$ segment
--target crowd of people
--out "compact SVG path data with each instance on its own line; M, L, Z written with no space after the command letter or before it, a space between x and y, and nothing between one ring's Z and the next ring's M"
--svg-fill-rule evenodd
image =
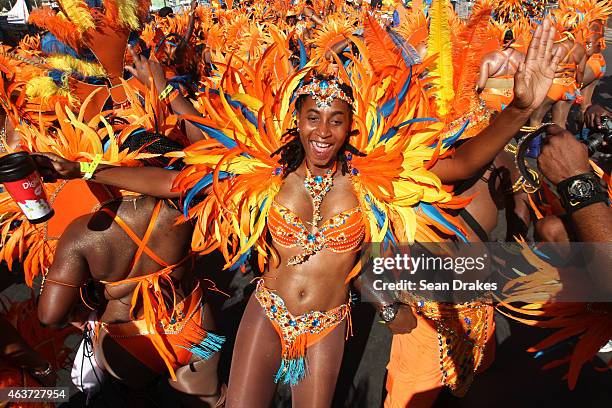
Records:
M449 0L220 1L152 12L147 0L59 0L56 6L33 9L29 21L39 32L0 48L2 122L2 161L26 151L35 163L54 214L40 223L30 223L18 198L4 191L0 200L2 289L18 281L38 289L28 301L5 308L0 354L0 386L59 386L57 371L72 366L72 381L92 401L102 385L120 385L125 406L165 406L150 393L167 379L168 391L181 406L270 407L279 383L290 388L294 407L332 407L347 337L365 335L353 329L351 311L360 297L368 300L393 335L390 354L375 357L388 362L384 407L430 407L444 386L460 398L495 360L495 313L530 325L557 329L536 351L571 339L567 384L576 386L581 367L612 340L611 302L554 302L565 282L560 272L572 262L553 262L535 242L594 243L592 268L582 271L585 287L596 287L611 301L612 280L606 268L612 256L605 244L612 241L610 158L612 126L610 108L593 104L598 81L605 75L604 32L612 6L609 0L561 0L551 8L543 1L476 1L468 19L459 18ZM367 244L383 244L385 248L414 243L489 242L498 239L517 243L536 272L509 277L512 291L500 300L486 294L463 303L416 297L408 291L377 291L361 254ZM254 272L253 293L244 297L238 331L228 333L219 322L234 318L209 306L226 274ZM83 335L76 358L62 342L74 333ZM220 350L233 344L229 374L220 369ZM506 219L502 234L498 225L502 209ZM208 260L215 254L223 258L223 266ZM36 347L52 338L53 348Z

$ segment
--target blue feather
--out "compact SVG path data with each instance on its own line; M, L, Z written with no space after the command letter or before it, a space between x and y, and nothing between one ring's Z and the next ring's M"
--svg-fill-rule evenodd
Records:
M245 253L241 255L237 261L229 268L230 271L234 271L246 264L251 254L251 248L249 248Z
M192 344L191 347L186 347L179 345L180 348L187 349L192 353L206 360L210 359L212 356L220 350L225 341L225 337L208 332L205 337L200 343Z
M377 129L381 121L382 117L380 110L377 110L377 116L370 129L370 132L368 136L368 141L370 141L373 136L375 129Z
M385 135L381 136L381 141L386 141L390 139L397 134L398 131L403 127L409 124L420 122L425 122L429 121L433 122L437 122L437 119L433 118L413 118L415 119L408 120L404 122L403 122L399 125L391 128Z
M282 359L281 364L277 373L275 377L275 383L278 383L280 381L284 384L292 386L296 385L304 378L306 370L305 360L304 357L298 357L293 359Z
M229 137L219 130L199 123L190 121L192 124L209 135L211 137L218 141L222 144L228 149L233 149L231 148L237 147L237 143Z
M379 229L383 227L386 219L386 214L382 211L372 202L370 197L367 194L365 197L366 201L369 205L377 221ZM384 241L386 245L390 242L396 245L395 240L389 228L385 234Z
M564 347L570 346L574 345L577 341L580 335L576 335L562 341L550 347L540 351L534 354L534 359L537 359L556 350L562 349Z
M373 125L370 129L368 136L368 141L370 141L373 136L374 132L374 127Z
M426 203L422 203L418 206L423 212L426 215L433 220L443 225L448 229L452 231L464 242L468 242L467 237L456 227L443 217L437 209L431 205Z
M385 103L384 102L383 106L378 109L379 115L381 112L384 117L388 117L393 111L394 110L397 103L399 102L398 97L394 97Z
M394 111L396 104L403 104L405 97L410 86L413 71L411 65L409 68L410 72L408 77L401 89L399 94L395 97L389 100L380 107L379 110L383 115L385 117L387 117Z
M258 221L268 200L268 197L265 197L259 207L259 211L256 215L254 223L255 225Z
M226 99L231 106L239 108L246 119L252 124L257 127L258 126L258 122L257 118L253 112L243 104L239 102L234 100L230 96L225 95ZM209 93L216 95L220 95L219 91L215 89L209 89ZM206 91L206 87L200 88L200 92Z
M188 216L189 206L191 202L199 192L212 184L213 180L213 173L211 172L201 179L194 187L190 189L185 197L183 205L183 210L185 218L189 217ZM219 179L224 179L229 177L233 174L223 171L219 171Z
M59 87L63 85L63 82L64 72L60 70L54 69L53 69L48 72L48 76L53 80L55 84Z
M471 121L467 120L466 121L459 130L456 134L448 138L443 141L443 147L447 148L448 147L454 144L461 136Z
M307 52L303 43L300 38L298 40L300 56L299 69L300 69L304 68L308 61L308 57Z

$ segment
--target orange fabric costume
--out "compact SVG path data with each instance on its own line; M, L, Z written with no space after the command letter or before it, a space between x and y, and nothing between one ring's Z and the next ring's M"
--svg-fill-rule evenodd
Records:
M571 61L572 55L577 44L574 44L564 59L565 62L558 64L557 78L554 78L553 83L547 95L548 98L556 102L559 101L566 101L573 102L576 98L580 96L579 85L576 81L575 73L577 68L576 63L567 61Z
M458 396L465 394L476 372L483 371L493 362L495 349L493 307L482 303L469 303L453 305L419 301L414 311L417 318L417 326L411 333L393 336L386 388L388 393L384 404L385 408L428 407L432 405L443 386L447 386Z
M486 86L480 94L480 98L484 101L486 106L491 110L498 112L500 112L508 106L513 99L513 75L505 75L500 77L490 78L487 81Z
M176 380L175 370L189 363L191 356L195 354L205 359L209 358L220 349L224 341L224 337L209 333L202 327L203 299L203 291L198 283L192 293L177 303L172 280L170 275L175 268L192 258L191 254L172 266L162 260L148 248L147 244L160 211L162 201L158 201L153 211L150 222L142 239L138 237L126 223L107 207L100 210L110 216L139 247L131 264L135 266L144 252L164 269L154 273L113 282L101 282L108 285L113 286L129 283L137 283L132 299L130 314L134 314L137 305L142 304L143 315L131 321L122 323L101 323L99 328L103 329L119 344L143 363L157 373L169 372L173 380ZM170 288L172 295L171 309L167 307L168 299L161 291L162 281Z
M561 77L559 78L555 78L551 87L547 95L548 98L554 101L574 101L580 94L579 88L575 78L571 77Z
M100 328L104 330L121 346L157 374L162 374L168 370L168 364L175 370L188 364L194 352L190 349L195 344L199 344L206 340L211 340L208 333L201 326L203 310L203 291L199 283L188 297L176 304L175 309L176 318L164 323L162 331L150 330L144 317L126 323L101 323ZM166 346L167 355L162 356L158 351L159 343L156 342L155 337L159 337Z
M606 71L606 63L602 53L598 53L593 55L588 59L587 63L587 67L591 69L595 75L596 80L601 78L605 75Z

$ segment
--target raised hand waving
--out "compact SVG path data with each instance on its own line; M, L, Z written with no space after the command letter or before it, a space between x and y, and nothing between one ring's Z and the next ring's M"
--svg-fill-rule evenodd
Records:
M562 49L557 48L556 52L553 51L556 31L548 17L536 30L529 46L525 61L520 64L514 79L514 98L513 105L517 108L525 110L533 110L537 108L542 104L552 84L559 61Z

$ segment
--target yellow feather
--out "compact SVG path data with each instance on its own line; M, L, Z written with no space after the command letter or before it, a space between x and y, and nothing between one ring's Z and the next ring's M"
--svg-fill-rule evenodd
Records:
M136 30L139 28L140 24L137 14L137 2L133 0L115 0L117 4L118 8L118 12L119 18L123 26L131 28L132 30Z
M450 103L454 100L453 77L452 46L450 29L448 20L449 0L433 0L430 10L430 24L428 44L428 56L437 55L430 74L435 78L433 82L436 87L436 98L440 117L446 116L450 110Z
M26 95L30 98L48 98L52 96L61 95L65 95L66 91L61 89L57 86L52 78L48 77L36 77L38 78L33 78L27 82L26 87Z
M103 67L97 63L93 63L80 60L68 55L61 56L52 56L45 59L48 65L56 69L67 72L75 71L85 76L105 77L106 73Z
M63 11L68 17L80 30L82 32L95 27L95 25L93 17L90 13L87 5L84 0L62 0L60 3Z
M246 94L237 94L232 96L232 99L243 104L253 111L258 112L261 108L263 106L263 102L256 98Z

